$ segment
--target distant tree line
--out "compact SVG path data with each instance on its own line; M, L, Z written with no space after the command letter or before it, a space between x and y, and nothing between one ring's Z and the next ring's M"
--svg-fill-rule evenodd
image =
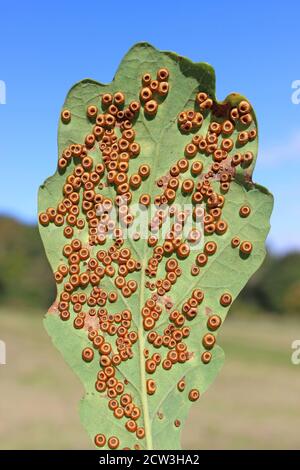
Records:
M37 226L26 225L7 217L0 217L0 304L12 304L21 308L29 306L40 307L47 307L54 301L56 289L52 273L44 252Z

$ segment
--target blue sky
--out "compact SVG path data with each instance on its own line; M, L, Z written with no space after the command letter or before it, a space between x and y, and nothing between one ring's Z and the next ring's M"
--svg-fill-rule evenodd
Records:
M0 138L1 182L0 213L10 214L30 223L36 219L36 195L39 184L55 170L57 154L57 125L59 113L67 91L76 82L87 77L104 82L110 82L122 57L135 42L146 41L163 50L173 50L194 60L208 62L215 68L217 79L217 97L222 99L231 92L236 91L246 95L256 109L260 131L260 149L254 179L270 189L276 195L269 245L274 251L283 252L300 247L299 226L299 205L300 105L292 104L292 82L300 79L299 47L300 41L300 3L296 1L275 2L253 0L249 3L216 0L212 2L193 1L177 2L167 0L163 2L117 1L50 1L46 2L31 1L17 2L1 1L0 6L0 79L6 83L6 105L0 105Z

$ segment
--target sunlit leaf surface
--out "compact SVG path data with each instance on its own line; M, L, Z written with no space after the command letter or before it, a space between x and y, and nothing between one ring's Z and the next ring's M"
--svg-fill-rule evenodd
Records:
M45 325L54 343L84 384L86 392L80 406L81 420L98 448L180 449L180 434L192 402L200 398L215 378L223 363L223 351L216 343L216 336L232 302L263 260L273 200L267 189L251 182L257 153L257 123L252 107L244 97L233 93L222 102L216 101L214 71L209 65L190 61L173 53L158 51L148 44L142 43L133 47L124 58L112 83L106 85L87 79L75 85L66 98L59 125L59 162L57 172L42 185L39 192L40 233L57 282L57 299L46 315Z

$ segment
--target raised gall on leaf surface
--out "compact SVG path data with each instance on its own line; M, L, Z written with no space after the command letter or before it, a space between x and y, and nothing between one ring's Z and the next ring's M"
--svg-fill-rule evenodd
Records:
M39 224L42 240L57 283L57 298L46 315L45 326L54 343L83 383L86 393L80 404L81 419L96 447L107 449L180 449L180 433L192 403L201 398L223 365L223 351L217 344L217 335L230 306L247 281L263 261L273 201L270 192L251 181L257 154L257 122L251 103L242 95L232 94L220 102L216 99L214 71L209 65L190 61L173 53L158 51L147 43L134 45L123 59L113 81L105 85L89 79L77 83L68 94L61 113L58 137L59 150L57 170L39 189Z

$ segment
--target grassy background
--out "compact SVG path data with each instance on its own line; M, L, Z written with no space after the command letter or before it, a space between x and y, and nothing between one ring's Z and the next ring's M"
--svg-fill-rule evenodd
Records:
M199 402L193 405L187 424L182 435L183 449L240 449L253 448L257 449L300 448L299 432L300 414L299 400L300 394L300 366L291 365L291 342L296 338L300 338L300 320L292 316L283 317L252 313L244 314L237 308L224 324L218 340L227 355L225 365L216 381ZM83 387L54 348L42 325L43 310L25 310L2 306L0 310L0 337L7 343L7 365L0 367L0 449L91 448L90 441L80 423L77 410L78 403L83 393Z
M300 338L300 253L290 253L281 257L268 256L261 269L254 275L233 305L228 318L223 326L218 339L226 354L225 366L213 385L200 401L193 405L187 424L182 435L182 448L216 449L265 448L300 448L300 440L298 430L300 422L300 366L291 365L291 342ZM83 389L78 379L68 367L53 346L43 327L42 317L55 298L55 283L44 253L36 226L25 225L9 217L0 217L0 339L5 341L7 346L7 365L0 367L0 449L91 448L91 443L80 423L77 408Z

